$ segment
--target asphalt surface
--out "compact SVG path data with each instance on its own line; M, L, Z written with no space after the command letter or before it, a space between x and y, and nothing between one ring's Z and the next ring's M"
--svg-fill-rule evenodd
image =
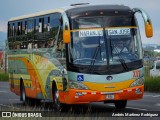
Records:
M105 113L118 111L119 112L135 112L152 111L159 111L159 115L160 113L160 94L154 93L145 92L144 95L143 99L139 100L128 101L127 106L125 110L120 110L120 111L115 109L114 104L111 103L105 104L101 102L88 104L86 105L76 105L72 108L77 110L79 108L82 110L80 111L86 110L86 112L89 112L94 114L97 113ZM19 100L19 96L15 95L14 93L10 92L10 90L8 82L0 82L0 111L8 110L25 111L37 111L41 110L48 111L54 111L54 106L51 101L42 101L40 105L32 106L25 105Z

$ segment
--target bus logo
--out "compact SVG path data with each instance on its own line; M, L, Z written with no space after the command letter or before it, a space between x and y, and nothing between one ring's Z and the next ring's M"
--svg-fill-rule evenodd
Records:
M77 75L77 81L84 81L84 76L82 75Z
M109 81L110 81L114 78L112 76L108 76L105 78Z
M133 78L141 77L140 76L140 72L142 71L139 70L135 70L137 71L133 71Z

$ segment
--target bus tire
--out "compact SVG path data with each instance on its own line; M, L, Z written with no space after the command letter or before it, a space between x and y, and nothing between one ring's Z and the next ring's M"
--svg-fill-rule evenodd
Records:
M23 81L21 79L20 84L21 82L21 88L20 86L21 90L21 93L20 100L24 102L22 103L26 103L27 101L27 99L25 91L25 87Z
M52 87L54 87L53 96L53 101L55 105L56 111L61 112L65 112L69 111L70 107L71 106L60 102L59 99L59 92L56 85L54 86Z
M21 91L20 100L23 101L24 104L27 105L36 105L40 104L41 100L27 97L25 91L25 87L23 81L21 81Z
M118 100L114 102L116 109L125 109L127 104L127 100Z

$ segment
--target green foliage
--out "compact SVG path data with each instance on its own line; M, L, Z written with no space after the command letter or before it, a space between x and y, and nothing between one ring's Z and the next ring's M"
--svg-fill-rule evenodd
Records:
M153 57L155 52L154 51L146 50L144 52L144 56L147 57Z
M145 88L145 91L152 92L160 93L160 77L150 77L150 69L149 65L145 67L144 68L145 74L145 78L144 76L145 80L144 84Z
M145 87L145 91L153 92L160 93L160 77L151 77L147 76L146 78L145 76L145 84L144 82Z
M8 81L9 79L9 75L5 73L0 73L0 81Z

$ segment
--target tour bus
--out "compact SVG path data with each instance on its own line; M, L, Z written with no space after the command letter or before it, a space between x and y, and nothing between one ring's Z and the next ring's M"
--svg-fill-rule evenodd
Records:
M8 22L8 49L7 53L8 57L8 67L10 87L11 91L20 96L20 100L24 102L38 103L42 100L52 100L58 111L67 110L71 104L85 104L95 102L114 103L116 108L125 108L127 104L127 100L133 100L142 99L144 92L144 80L143 55L140 35L139 28L136 17L136 13L140 13L142 15L144 22L146 37L153 37L152 24L150 18L144 10L139 8L134 8L132 9L123 5L100 5L78 4L72 4L71 6L64 8L44 11L33 14L12 18Z

